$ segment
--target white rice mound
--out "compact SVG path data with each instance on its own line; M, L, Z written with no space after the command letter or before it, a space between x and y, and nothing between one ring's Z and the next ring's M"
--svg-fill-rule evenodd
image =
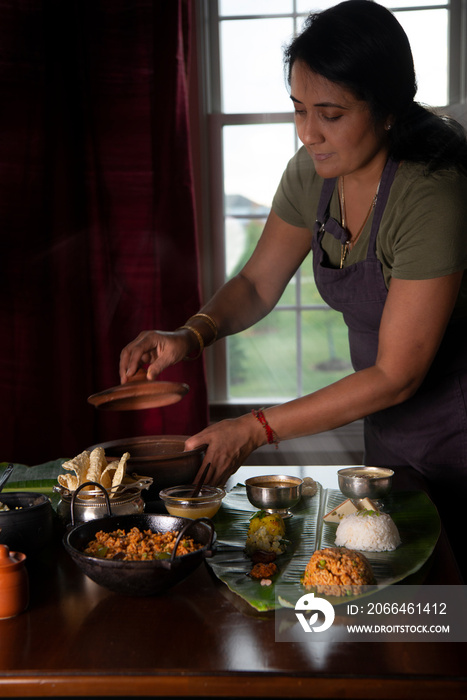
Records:
M397 527L389 514L381 513L377 513L373 511L361 511L358 513L350 514L343 517L339 524L337 529L335 542L336 546L343 546L347 548L362 551L378 552L379 551L391 551L397 548L401 543L401 539Z

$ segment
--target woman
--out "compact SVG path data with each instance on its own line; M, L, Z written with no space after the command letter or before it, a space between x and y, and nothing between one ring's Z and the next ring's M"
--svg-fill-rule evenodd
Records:
M120 370L122 383L146 362L148 379L153 379L166 367L201 349L218 338L236 333L256 323L273 309L285 287L312 248L316 286L330 306L342 312L348 327L354 373L323 389L284 404L213 425L187 440L187 450L207 443L205 462L211 462L209 481L222 483L242 464L251 451L266 443L313 434L365 418L365 463L373 465L407 465L417 469L436 489L454 486L467 492L467 413L465 399L467 392L467 285L462 272L467 268L467 143L459 125L434 115L414 102L416 83L409 42L391 12L368 0L351 0L309 17L304 30L285 51L297 131L303 145L285 170L262 236L249 262L182 328L171 333L147 331L122 350Z

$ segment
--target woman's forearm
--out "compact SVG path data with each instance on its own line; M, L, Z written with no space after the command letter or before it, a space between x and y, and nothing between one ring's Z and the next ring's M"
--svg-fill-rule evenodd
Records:
M386 408L405 399L415 387L415 383L409 389L409 382L405 387L386 376L376 367L372 367L346 377L326 387L304 397L279 405L268 408L262 411L268 427L252 413L211 425L196 435L188 439L185 445L186 449L194 449L200 445L208 445L204 463L211 464L209 476L210 483L224 484L227 479L245 460L252 451L265 444L315 434L342 426L365 416L369 413Z
M338 381L311 394L265 410L265 414L269 423L281 440L296 438L331 430L362 418L369 414L397 404L409 398L417 388L418 382L398 382L388 376L377 365L346 376Z

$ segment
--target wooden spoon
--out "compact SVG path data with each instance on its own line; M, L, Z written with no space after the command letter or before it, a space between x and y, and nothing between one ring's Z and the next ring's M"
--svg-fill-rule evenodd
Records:
M212 463L208 463L205 468L201 476L199 481L195 486L195 487L193 491L189 497L192 498L197 497L203 485L209 469Z

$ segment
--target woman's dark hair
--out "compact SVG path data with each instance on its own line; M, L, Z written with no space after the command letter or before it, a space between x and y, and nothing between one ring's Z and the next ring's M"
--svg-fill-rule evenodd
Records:
M371 0L348 0L324 11L310 14L303 30L284 51L289 84L293 65L298 60L307 65L311 71L351 91L357 98L367 102L376 122L391 118L393 125L390 131L390 155L396 160L409 160L425 163L431 169L454 165L467 168L467 142L465 131L455 120L439 115L414 101L417 86L412 54L408 39L400 24L389 10Z

